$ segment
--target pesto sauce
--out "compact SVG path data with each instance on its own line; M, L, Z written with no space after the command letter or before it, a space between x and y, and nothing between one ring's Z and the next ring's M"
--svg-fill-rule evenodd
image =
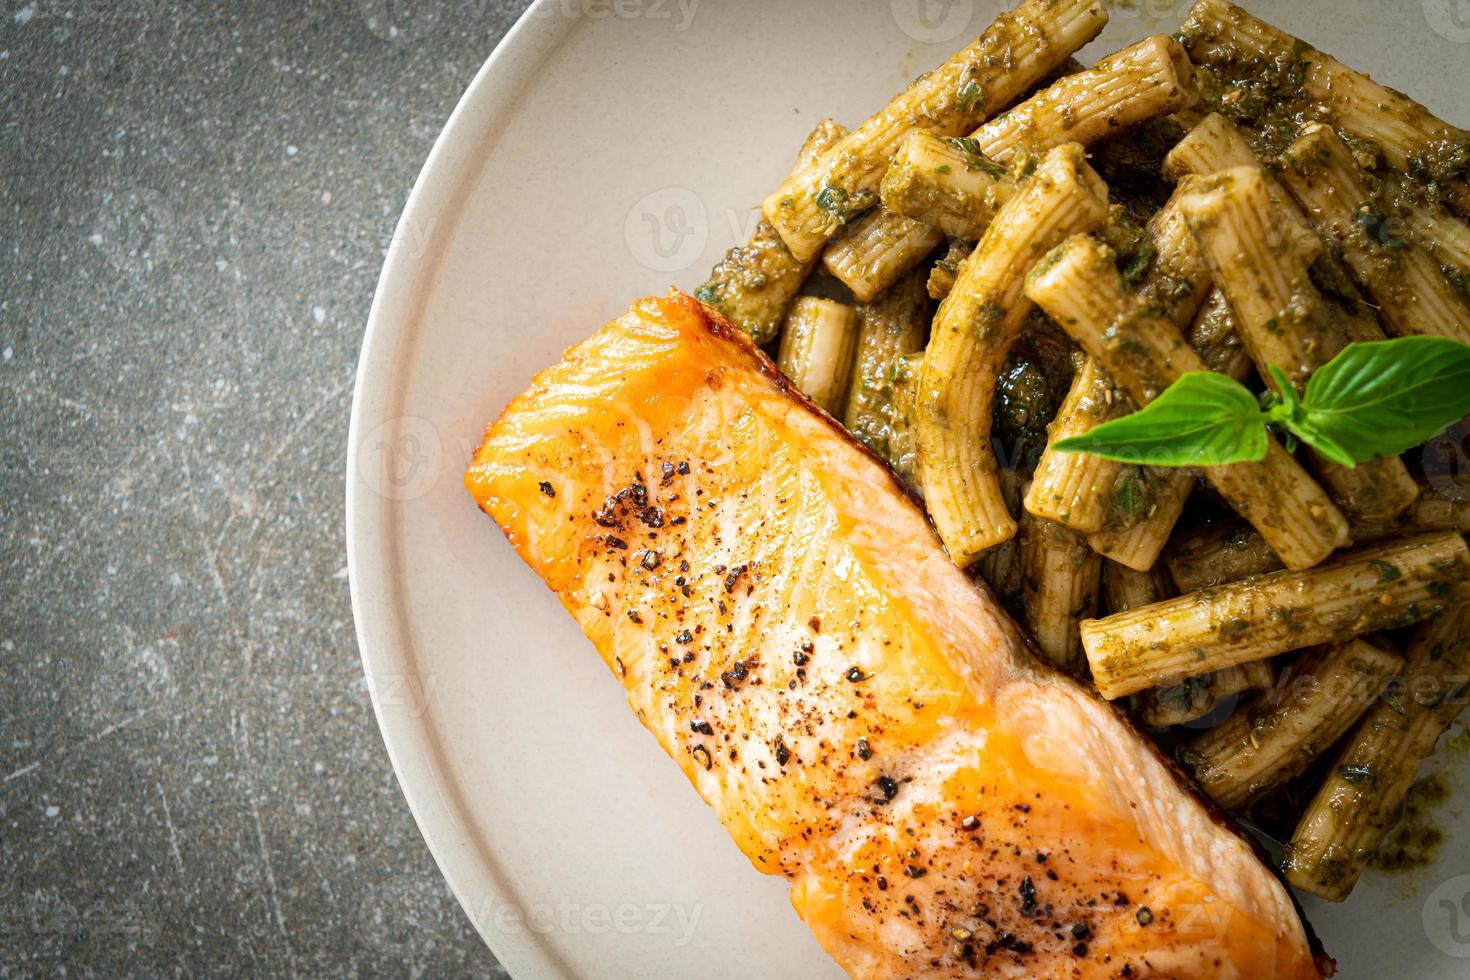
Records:
M1415 781L1407 792L1399 821L1380 846L1372 859L1373 866L1382 870L1394 872L1410 871L1433 865L1439 846L1446 837L1443 831L1437 824L1437 810L1450 799L1450 790L1442 772Z

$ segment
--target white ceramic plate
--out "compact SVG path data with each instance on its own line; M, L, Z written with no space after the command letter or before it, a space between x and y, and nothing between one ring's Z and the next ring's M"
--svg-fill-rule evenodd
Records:
M507 37L479 73L436 144L405 211L380 282L362 354L350 435L347 533L357 631L379 721L405 795L446 878L487 943L516 977L834 977L840 975L790 910L783 883L757 874L626 708L620 688L559 604L466 497L459 479L484 426L540 370L642 294L698 285L711 264L754 225L754 205L780 179L807 131L824 115L853 125L984 27L1003 4L988 0L540 0ZM1347 977L1465 977L1469 965L1470 911L1469 867L1470 822L1459 820L1441 867L1408 879L1371 875L1346 907L1307 903L1310 915ZM1464 0L1257 2L1256 10L1464 123L1470 17ZM1179 23L1185 0L1131 0L1084 60Z

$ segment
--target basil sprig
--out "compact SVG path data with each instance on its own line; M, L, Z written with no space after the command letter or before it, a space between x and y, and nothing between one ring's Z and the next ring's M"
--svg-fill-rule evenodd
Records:
M1283 371L1273 365L1270 370L1280 392L1259 400L1243 385L1224 375L1206 372L1186 373L1143 410L1055 444L1059 451L1084 453L1122 462L1165 467L1226 465L1263 459L1268 451L1268 427L1281 431L1291 449L1299 439L1332 462L1348 466L1399 453L1431 439L1470 412L1470 346L1444 338L1410 337L1351 345L1310 377L1304 395L1299 394Z

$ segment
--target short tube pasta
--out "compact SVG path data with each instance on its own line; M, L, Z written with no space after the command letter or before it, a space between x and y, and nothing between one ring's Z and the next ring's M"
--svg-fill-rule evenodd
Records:
M1101 557L1091 550L1082 536L1057 523L1024 513L1021 519L1021 575L1023 587L1023 606L1026 623L1045 656L1058 666L1076 672L1085 667L1078 627L1079 622L1096 614L1102 562Z
M1440 533L1363 549L1304 572L1284 571L1196 592L1151 607L1082 623L1081 635L1096 684L1104 697L1112 699L1193 676L1299 649L1410 624L1440 611L1470 593L1470 551L1460 534Z
M1387 682L1397 675L1405 661L1398 655L1360 639L1314 651L1295 663L1279 687L1244 705L1221 725L1195 738L1180 750L1179 757L1196 778L1203 790L1225 809L1237 811L1285 785L1291 779L1301 774L1315 758L1333 746L1377 700Z
M1132 712L1143 724L1158 728L1185 725L1208 715L1225 699L1244 692L1267 689L1273 686L1275 677L1270 661L1263 660L1240 664L1210 673L1187 678L1175 684L1147 690L1133 696Z
M1267 368L1279 367L1300 391L1309 376L1344 348L1351 339L1337 326L1311 279L1309 267L1315 253L1294 246L1294 235L1282 235L1282 229L1296 226L1272 196L1267 177L1259 167L1249 166L1227 169L1207 178L1189 178L1182 187L1178 205L1211 267L1215 281L1229 300L1238 330L1260 374L1273 389L1277 385ZM1366 517L1388 517L1406 508L1417 495L1417 487L1403 462L1394 456L1348 467L1321 462L1317 469L1343 505Z
M696 294L700 300L717 309L760 344L765 344L776 336L792 302L815 267L816 260L800 261L792 254L772 225L762 217L746 246L733 248L714 268L709 278ZM831 120L823 120L810 134L799 155L796 167L798 171L843 137L848 130Z
M1470 184L1466 181L1464 153L1470 133L1440 120L1419 103L1376 82L1299 39L1251 15L1226 0L1198 0L1180 32L1194 63L1218 72L1259 73L1262 65L1293 81L1288 94L1315 117L1324 119L1348 135L1374 143L1390 167L1402 173L1419 173L1440 184L1444 198L1463 214L1470 210Z
M1074 237L1049 255L1028 280L1025 291L1110 373L1116 383L1139 407L1149 403L1186 372L1208 370L1174 325L1153 314L1148 304L1127 296L1109 250L1086 235ZM1336 505L1273 438L1264 461L1208 468L1206 475L1241 515L1256 526L1289 568L1310 568L1348 541L1348 524Z
M1096 532L1104 526L1112 504L1114 484L1123 468L1121 464L1092 455L1060 452L1050 447L1059 440L1084 434L1101 424L1126 414L1126 406L1114 390L1111 382L1091 358L1086 358L1077 372L1070 390L1049 430L1049 444L1038 464L1024 504L1027 512L1079 532Z
M1023 157L1072 141L1087 145L1145 121L1192 106L1198 99L1191 65L1177 40L1161 35L1145 39L1101 61L1090 70L1065 77L976 131L967 140L946 140L927 132L912 133L886 174L881 189L882 203L895 213L937 227L952 236L978 239L1006 198L1014 192L1015 180L1004 168Z
M781 371L805 394L829 413L840 414L848 385L858 332L858 313L853 307L830 300L804 296L794 304L783 329L778 361Z
M965 568L985 550L1012 537L1017 529L1000 493L997 461L989 438L996 380L1010 348L1033 306L1022 290L1026 275L1051 246L1071 234L1093 229L1107 217L1106 188L1084 160L1082 147L1073 144L1050 151L1026 186L1001 212L974 253L962 264L956 286L937 312L925 358L917 407L917 434L922 481L931 516L953 561Z
M1470 605L1461 602L1419 628L1411 642L1400 688L1375 705L1361 721L1298 825L1286 849L1284 868L1288 881L1297 888L1331 901L1344 901L1396 819L1411 782L1440 737L1462 712L1470 684Z
M1037 155L1070 141L1088 145L1129 126L1193 104L1198 98L1191 67L1174 39L1156 36L1102 61L1090 72L1067 76L971 134L966 141L944 140L957 134L928 131L910 135L881 186L885 204L866 215L863 231L834 242L823 259L826 269L854 290L881 290L902 276L939 243L932 237L940 231L977 240L1014 189L1018 176L1005 170L1017 164L1023 168ZM899 210L923 217L918 221Z
M1026 0L1018 8L1003 14L979 39L909 87L886 107L789 179L763 203L763 212L799 261L811 260L849 220L876 204L879 185L893 155L908 133L922 128L943 135L961 136L1011 102L1095 37L1106 23L1109 15L1099 0Z
M900 448L894 445L895 437L907 424L894 397L903 373L902 359L923 350L932 308L926 289L925 276L915 272L888 290L874 302L861 304L857 308L859 325L851 380L842 417L847 428L862 442L896 468L901 456Z
M1177 536L1163 558L1179 592L1190 592L1280 570L1283 565L1258 531L1244 523L1228 523Z
M1389 326L1399 335L1439 336L1470 344L1470 305L1446 276L1434 256L1414 243L1392 238L1386 214L1358 168L1349 149L1329 127L1312 124L1286 152L1279 178L1308 214L1320 234L1335 246L1359 283L1368 291Z

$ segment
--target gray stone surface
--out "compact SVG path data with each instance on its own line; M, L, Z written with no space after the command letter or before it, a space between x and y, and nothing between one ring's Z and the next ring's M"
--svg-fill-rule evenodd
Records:
M238 3L149 0L0 0L0 762L0 975L503 975L446 889L401 798L372 716L353 637L342 526L346 430L356 360L373 288L394 223L420 165L458 96L524 4L519 0L286 0Z

